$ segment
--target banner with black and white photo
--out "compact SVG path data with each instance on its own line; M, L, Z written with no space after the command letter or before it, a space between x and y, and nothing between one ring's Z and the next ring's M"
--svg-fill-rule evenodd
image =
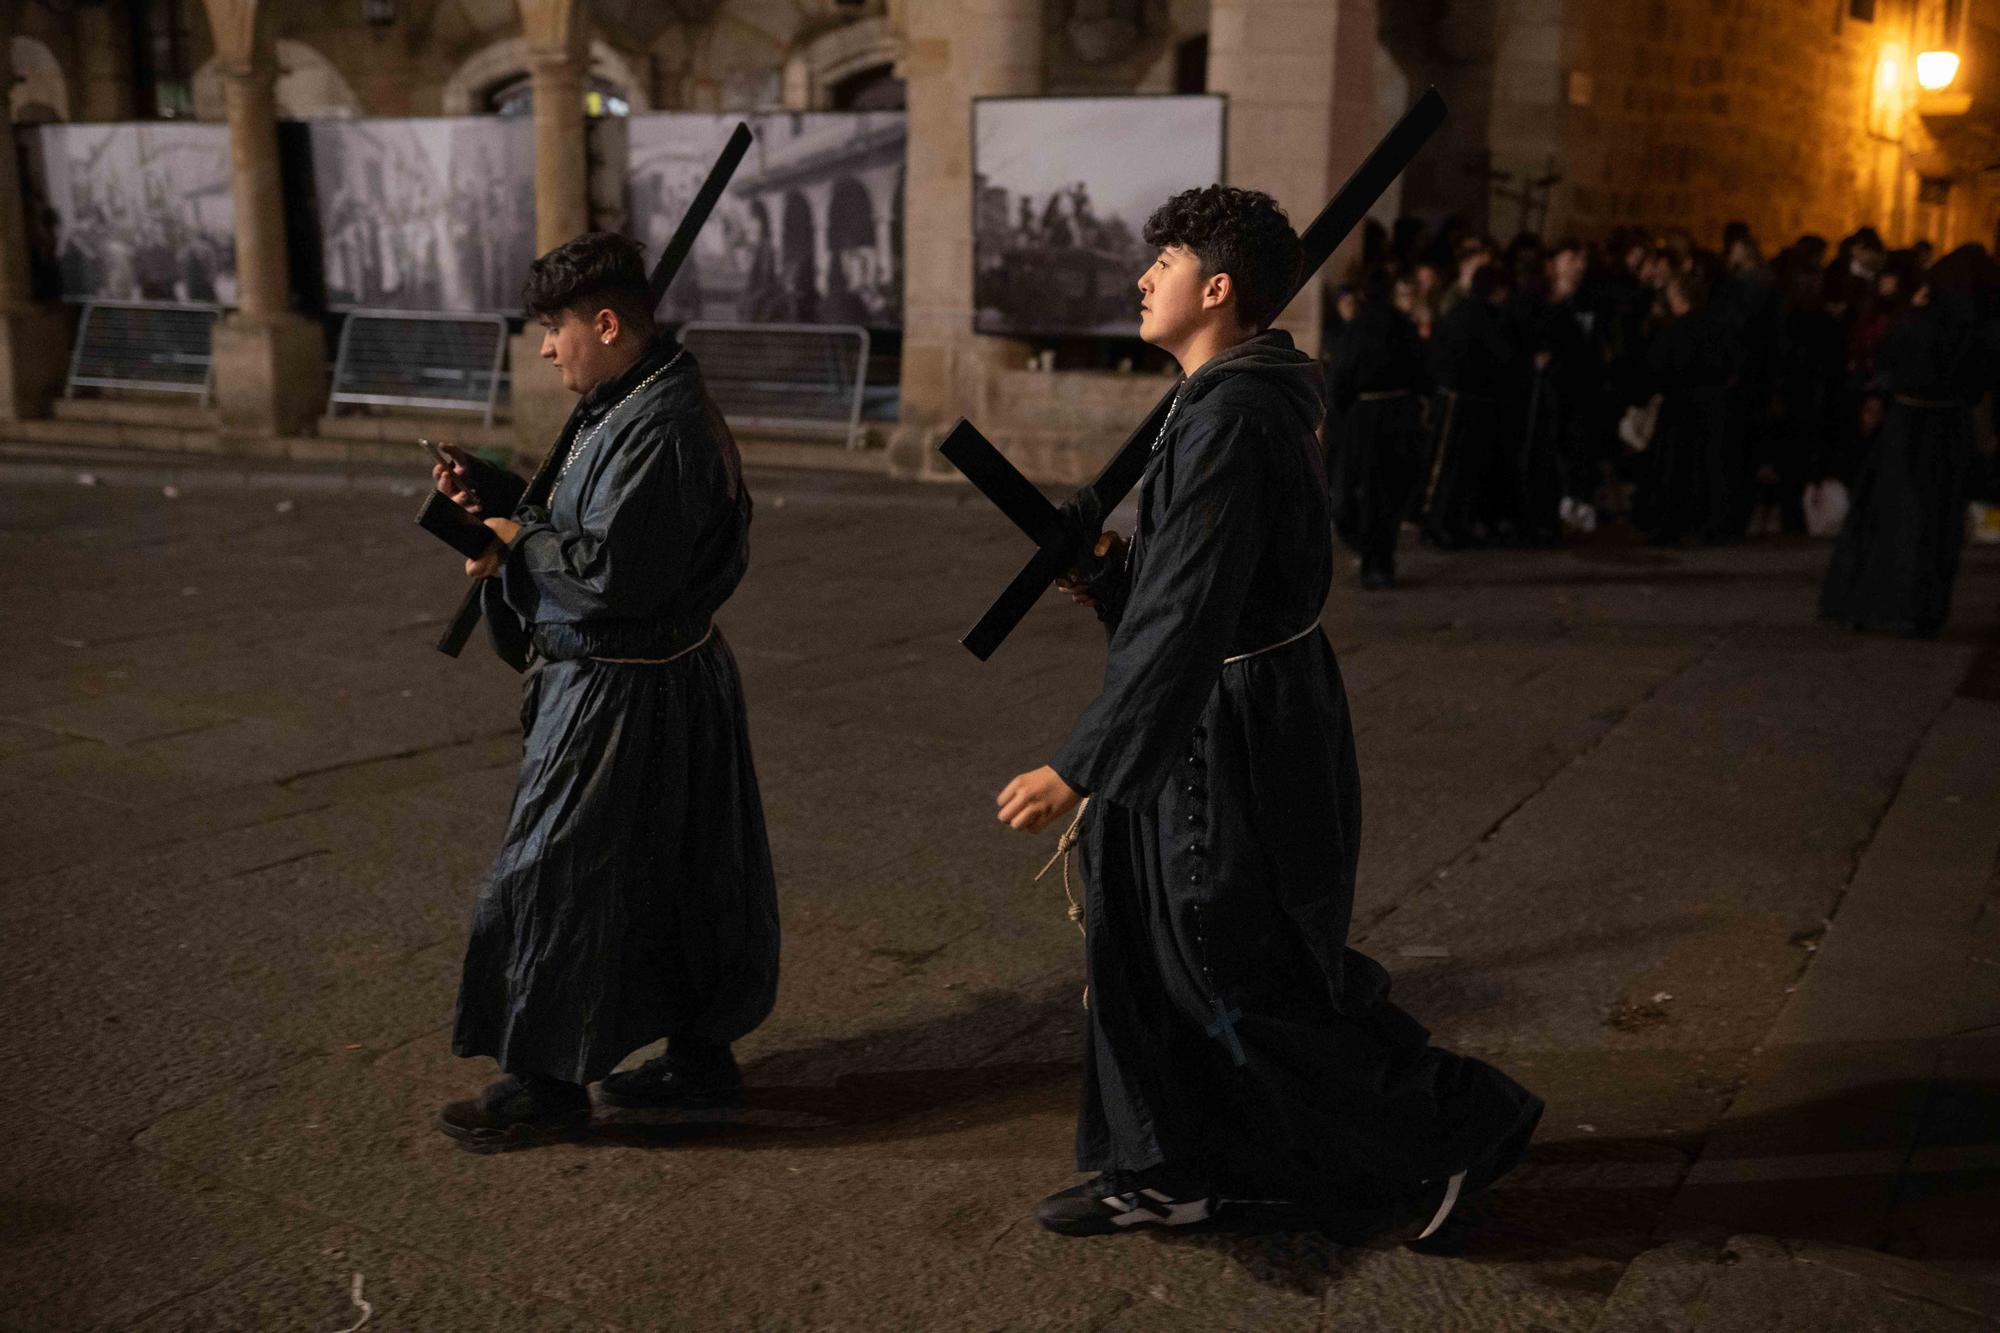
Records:
M519 313L522 283L536 252L532 122L526 118L445 117L417 119L315 120L306 128L326 306L334 310L375 309L464 313Z
M764 114L748 117L755 140L662 306L662 318L672 323L690 321L833 323L892 329L902 325L902 240L906 121L902 112ZM646 244L648 259L658 256L740 116L691 113L637 115L629 120L626 232Z
M1134 284L1154 255L1141 236L1146 219L1175 192L1219 182L1223 172L1224 98L1196 96L1008 97L975 99L973 124L975 329L984 334L1138 336L1138 298Z
M117 300L234 304L237 293L228 132L223 124L151 123L49 124L24 131L18 140L24 152L29 249L37 293L72 301Z

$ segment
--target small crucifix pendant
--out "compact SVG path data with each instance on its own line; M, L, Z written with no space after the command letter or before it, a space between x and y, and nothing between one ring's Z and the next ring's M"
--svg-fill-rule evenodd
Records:
M1233 1063L1240 1067L1246 1063L1246 1055L1233 1024L1243 1016L1240 1010L1227 1005L1225 1001L1217 1000L1215 1022L1207 1027L1206 1034L1223 1042L1229 1050Z

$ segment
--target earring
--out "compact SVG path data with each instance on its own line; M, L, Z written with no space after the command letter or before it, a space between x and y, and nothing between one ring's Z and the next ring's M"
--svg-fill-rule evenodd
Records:
M611 344L612 340L608 335L601 338L602 344L608 346Z

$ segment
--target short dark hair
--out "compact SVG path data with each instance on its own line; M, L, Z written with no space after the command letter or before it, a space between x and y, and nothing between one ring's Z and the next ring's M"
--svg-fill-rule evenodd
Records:
M1185 191L1172 197L1149 217L1142 232L1146 243L1160 249L1178 245L1197 256L1206 275L1227 274L1232 279L1239 321L1252 331L1261 332L1275 319L1293 294L1301 262L1300 242L1284 212L1268 194L1234 187L1213 185Z
M614 233L590 231L556 247L532 262L523 291L523 302L530 319L555 320L565 311L587 317L602 309L612 309L622 321L641 332L651 328L653 304L649 280L640 243Z

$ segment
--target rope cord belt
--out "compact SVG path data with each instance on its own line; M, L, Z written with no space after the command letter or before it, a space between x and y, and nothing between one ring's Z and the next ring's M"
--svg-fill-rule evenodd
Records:
M1224 666L1241 662L1281 649L1306 638L1319 629L1319 623L1315 622L1298 633L1280 642L1249 652L1226 658L1222 661Z
M1892 396L1897 404L1915 408L1939 410L1963 406L1958 400L1947 399L1943 400L1920 398L1898 393Z
M1356 396L1356 402L1376 402L1403 399L1410 397L1412 391L1407 388L1394 390L1362 392Z
M715 633L715 625L711 622L703 636L693 644L665 658L643 659L603 657L590 657L591 661L615 664L648 665L664 665L680 659L702 647L712 639Z

